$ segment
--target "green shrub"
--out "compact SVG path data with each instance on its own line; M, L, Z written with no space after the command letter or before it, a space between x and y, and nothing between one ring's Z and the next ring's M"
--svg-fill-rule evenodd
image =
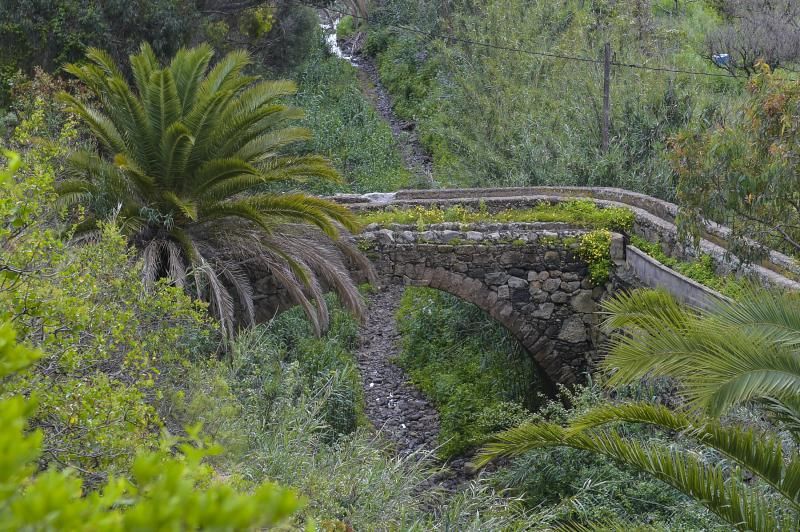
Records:
M538 372L530 358L508 332L475 307L446 294L429 289L407 288L398 311L398 326L403 338L403 350L397 362L408 371L413 381L436 405L440 415L440 453L447 457L460 454L479 444L494 431L496 426L510 426L525 416L526 408L532 408L537 402L540 382Z
M409 208L378 210L360 214L359 219L364 224L377 223L382 225L397 224L416 224L419 231L423 231L426 225L447 222L456 222L464 224L482 222L563 222L579 227L602 228L620 231L631 230L635 216L629 209L621 207L600 207L591 200L576 200L553 204L543 203L530 208L509 209L494 213L487 212L485 203L481 205L477 211L461 205L456 205L443 209L437 206L429 207L417 206Z
M346 39L354 35L357 30L357 26L355 21L353 17L348 14L340 19L336 29L337 31L337 37L341 39Z
M592 283L598 286L603 285L607 283L613 270L614 265L610 255L611 235L610 231L604 229L600 229L582 235L579 239L578 253L582 260L588 264L589 272L589 277Z
M190 439L165 438L158 440L152 430L155 416L152 407L143 402L152 369L146 358L150 353L146 330L127 330L131 317L90 297L88 303L82 303L80 285L89 285L89 294L104 282L120 285L111 289L119 295L124 279L104 278L100 282L76 269L65 274L64 268L54 270L51 280L41 280L35 270L21 270L12 265L27 254L16 248L3 265L3 312L0 316L0 456L0 528L11 530L40 529L79 530L137 530L153 528L191 529L224 527L230 529L271 526L290 516L300 505L293 492L265 482L250 494L236 492L231 486L214 479L214 471L203 459L220 451L199 438L199 426L189 430ZM21 197L29 193L32 210L10 210L8 201L0 204L0 239L8 245L9 222L23 222L27 230L11 232L23 248L55 243L36 224L37 196L29 180L16 181L9 172L0 172L0 196L19 206ZM144 353L125 353L132 369L96 357L103 344L112 349L142 347ZM23 336L38 342L42 350L19 346L10 319L22 326ZM95 317L102 324L105 313L122 318L116 328L106 331L91 324ZM165 326L161 354L177 340ZM50 320L57 315L67 317L54 333ZM141 347L126 335L145 332ZM11 173L19 168L19 158L9 153ZM66 278L75 283L71 290L59 291ZM14 304L22 294L26 302L24 311ZM119 259L119 249L116 256L102 256L102 260ZM84 264L90 257L71 257ZM100 366L99 371L83 367L87 364ZM31 317L38 327L31 335ZM67 341L53 337L63 333ZM32 372L22 371L35 364ZM36 162L47 165L45 157ZM100 254L115 250L107 247Z
M32 428L42 428L42 466L73 467L80 471L87 489L100 486L110 475L128 475L137 452L158 449L158 434L165 426L177 433L199 420L200 410L172 404L163 398L182 394L187 406L195 402L199 394L215 389L217 416L228 416L231 396L210 381L198 379L193 386L183 380L189 365L211 360L219 341L203 307L190 300L179 288L161 283L146 291L142 288L139 265L114 224L102 226L93 241L77 248L65 245L52 212L53 182L67 146L77 135L72 120L64 121L57 143L38 142L37 137L48 138L53 125L45 122L47 114L39 101L31 115L23 119L12 141L23 150L23 164L14 178L0 183L0 247L6 251L0 260L0 319L14 321L21 339L42 350L43 356L30 372L10 378L5 384L6 393L36 394L39 402L29 418ZM214 410L202 411L210 429L225 440L219 420L213 420Z
M380 117L361 91L355 68L345 61L329 55L317 44L305 62L295 71L299 89L295 99L297 105L307 110L303 125L313 131L313 139L303 149L325 155L344 176L346 183L341 185L327 184L310 189L315 193L328 194L339 192L357 192L390 191L408 187L411 179L397 151L390 128Z

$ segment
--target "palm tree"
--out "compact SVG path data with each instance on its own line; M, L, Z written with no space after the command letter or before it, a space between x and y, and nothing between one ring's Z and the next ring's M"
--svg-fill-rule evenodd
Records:
M602 365L612 373L608 385L632 384L646 377L670 377L678 381L687 405L677 412L663 406L643 402L599 405L564 426L550 423L526 424L500 434L480 452L481 465L498 456L515 456L536 448L565 446L597 453L657 477L698 501L725 521L738 528L750 530L797 530L800 513L800 454L784 442L778 430L757 430L722 422L719 417L736 405L758 402L774 414L777 427L798 437L797 405L800 394L800 357L796 351L800 341L800 302L796 297L766 292L750 292L741 302L723 302L713 311L696 311L683 307L663 291L635 291L605 303L609 316L604 325L611 335L611 348ZM627 422L659 427L721 454L728 463L709 463L669 442L630 440L617 427ZM753 485L742 478L745 469L763 482Z
M656 290L641 290L621 295L605 304L604 310L609 314L604 326L611 335L611 348L603 365L611 374L608 384L612 386L634 383L645 377L670 377L679 381L690 409L714 417L722 416L735 406L757 401L788 431L800 439L800 306L800 299L797 295L750 289L739 301L723 301L710 311L693 310L679 304L667 292Z
M295 93L295 85L288 81L261 81L242 72L251 64L246 51L231 52L210 68L213 52L208 45L180 50L167 66L160 65L149 45L143 44L139 53L130 57L133 88L107 52L90 48L85 65L67 65L66 70L84 83L95 99L88 103L68 94L59 95L70 110L83 120L97 140L97 149L76 151L69 156L69 178L59 184L60 202L66 206L87 206L90 215L78 226L78 235L93 235L101 221L112 217L141 255L146 282L165 277L208 301L226 336L232 334L237 309L246 320L254 320L252 276L269 272L286 290L289 296L304 308L317 334L327 327L328 315L323 296L323 284L337 291L346 306L359 315L363 304L346 266L349 259L373 275L367 260L356 250L346 232L358 229L355 218L344 206L301 193L274 193L274 183L312 179L339 180L338 174L323 157L312 155L287 155L281 152L288 145L311 138L308 130L287 125L304 114L280 100Z

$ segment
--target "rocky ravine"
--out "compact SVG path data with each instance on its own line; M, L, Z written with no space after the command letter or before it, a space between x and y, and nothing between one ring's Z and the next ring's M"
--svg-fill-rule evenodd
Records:
M365 392L366 414L375 427L380 430L395 444L398 454L405 456L415 452L432 453L435 449L439 426L438 413L422 392L409 382L405 372L390 360L399 354L399 334L396 327L395 314L403 289L398 286L390 286L370 296L368 313L361 332L361 343L357 355Z
M398 455L405 457L415 453L433 458L438 444L439 418L435 407L409 380L405 372L391 361L400 351L400 335L397 330L395 316L403 290L402 286L390 285L371 295L366 318L360 334L361 342L357 352L357 359L365 390L366 415L375 428L394 444ZM448 462L432 480L432 484L450 491L456 490L460 484L471 478L475 473L466 457L459 457Z

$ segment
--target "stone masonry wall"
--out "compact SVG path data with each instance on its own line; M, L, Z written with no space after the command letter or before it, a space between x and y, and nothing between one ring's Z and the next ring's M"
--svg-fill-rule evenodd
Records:
M568 384L581 380L597 359L599 342L597 303L608 294L611 286L593 286L588 277L587 265L576 254L577 238L583 231L571 229L549 230L555 224L482 224L462 227L457 224L438 224L421 233L412 226L370 227L360 236L362 247L375 265L384 282L430 287L450 293L481 308L510 331L529 352L552 382Z
M705 237L699 243L699 249L685 245L680 241L675 223L678 207L674 204L652 197L616 188L594 187L518 187L514 188L414 190L405 190L394 193L357 195L341 195L334 198L356 210L366 210L407 207L416 205L448 207L456 204L477 207L481 202L491 213L503 209L530 207L543 202L554 203L581 198L590 199L601 206L620 206L629 208L635 215L633 233L651 242L659 242L667 255L680 260L686 260L695 257L698 251L712 257L718 273L725 274L735 271L749 275L758 282L794 291L800 290L800 265L793 259L775 251L770 252L769 258L761 264L741 264L736 257L727 252L725 241L730 232L727 228L711 222L707 223Z

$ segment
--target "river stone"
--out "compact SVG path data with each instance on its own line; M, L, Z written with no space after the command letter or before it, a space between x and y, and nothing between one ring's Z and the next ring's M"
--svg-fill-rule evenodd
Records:
M532 317L542 319L549 319L554 311L555 305L552 303L544 303L539 305L538 309L531 313Z
M559 252L555 251L547 251L544 256L544 260L545 264L549 267L557 267L560 265L561 259Z
M379 242L384 244L393 243L395 239L394 238L393 232L387 229L382 229L374 233L376 236Z
M562 290L568 293L572 293L580 288L580 282L576 281L564 282L562 278L561 290Z
M558 304L562 304L568 301L570 296L566 292L558 291L553 293L550 297L551 301Z
M438 235L441 240L445 242L450 242L456 239L461 238L462 234L457 231L448 230L440 231Z
M580 343L587 340L586 329L582 319L577 316L572 316L564 320L563 324L557 339L570 343Z
M543 282L542 289L548 292L552 292L556 291L559 287L561 283L560 279L548 279Z
M586 313L592 313L596 311L596 304L592 297L592 290L582 290L572 298L571 303L572 308L577 312Z
M494 272L486 274L485 279L486 284L491 285L501 285L506 283L509 279L509 275L504 272Z
M507 282L509 287L513 289L524 289L528 287L528 282L525 280L518 277L512 277L509 277Z

